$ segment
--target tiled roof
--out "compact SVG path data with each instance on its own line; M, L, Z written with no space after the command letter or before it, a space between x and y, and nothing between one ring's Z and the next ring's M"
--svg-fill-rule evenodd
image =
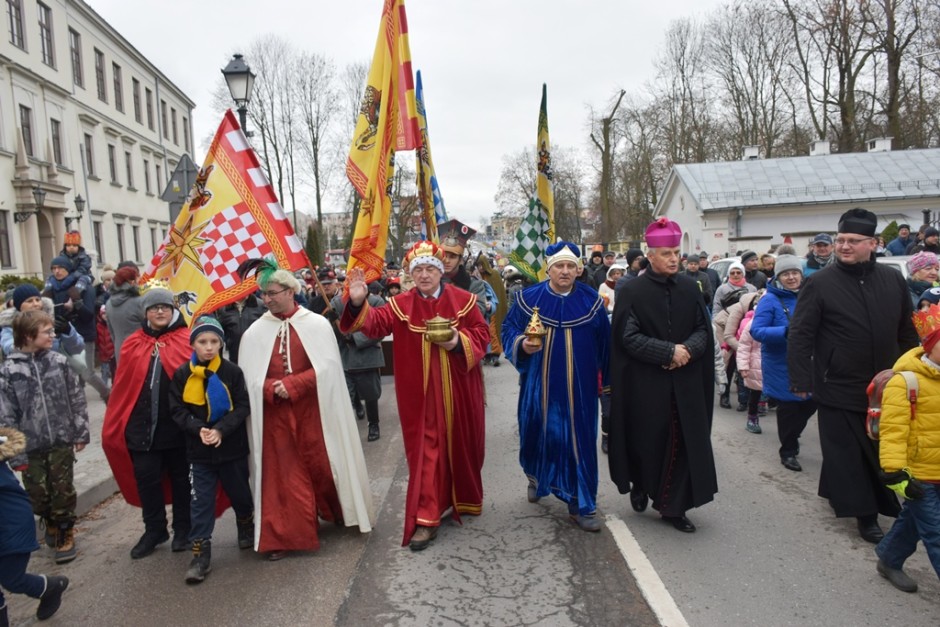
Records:
M755 160L674 165L674 173L683 182L702 210L723 209L742 207L920 198L940 198L940 149L924 149L882 152L838 154Z

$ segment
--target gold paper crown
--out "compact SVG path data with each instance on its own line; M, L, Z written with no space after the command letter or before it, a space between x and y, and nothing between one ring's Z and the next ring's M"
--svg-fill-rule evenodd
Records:
M141 295L153 289L164 289L172 291L168 279L163 279L152 278L138 288Z
M408 268L412 260L416 258L430 256L435 257L443 262L444 257L442 251L437 245L430 241L422 241L415 244L408 252L405 256L402 264L404 268Z
M933 304L925 311L918 311L913 314L913 322L919 337L923 340L940 329L940 305Z

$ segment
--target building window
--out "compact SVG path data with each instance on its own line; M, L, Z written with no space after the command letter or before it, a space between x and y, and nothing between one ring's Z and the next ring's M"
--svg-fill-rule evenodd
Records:
M117 241L118 247L118 252L119 262L126 260L125 254L124 239L124 225L119 223L116 226Z
M92 177L96 176L93 154L93 140L91 135L86 133L84 136L84 153L86 170L88 175Z
M132 241L134 252L134 260L140 262L142 258L140 253L139 230L139 226L135 225L132 225Z
M80 87L84 87L82 64L81 37L79 33L72 29L69 29L70 52L73 78L73 83Z
M156 181L155 179L156 187L156 191L158 194L162 192L163 187L162 186L162 169L160 165L156 164L155 168L156 174Z
M150 227L150 234L152 247L153 255L156 255L159 246L158 241L157 227Z
M102 221L93 221L93 234L94 242L98 255L99 264L103 264L105 255L103 245L103 236Z
M152 190L151 191L150 169L149 171L150 165L149 160L145 159L144 158L143 163L145 190L146 193L150 194Z
M145 89L147 118L147 122L149 130L154 130L154 122L153 99L153 95L151 90L148 88Z
M11 243L9 229L9 211L0 211L0 267L7 268L12 267L12 256Z
M58 120L50 119L51 138L54 161L57 165L63 165L62 155L61 124Z
M111 183L118 183L117 175L116 162L116 150L114 144L108 144L108 155Z
M161 100L161 110L162 132L164 139L169 139L168 119L167 110L167 105L166 101Z
M30 157L34 157L33 145L32 122L32 113L30 108L20 105L20 125L26 154Z
M134 110L134 114L136 122L140 123L142 122L140 92L140 83L136 78L132 78L132 94Z
M126 168L127 184L128 188L134 188L133 180L132 167L131 151L125 151L125 164Z
M52 12L49 7L40 2L38 3L39 23L40 36L42 59L43 63L51 67L55 68L55 61L53 41L52 22Z
M107 102L104 53L97 49L94 49L97 92L99 99L104 102Z
M124 111L123 94L122 75L121 66L113 62L112 66L115 108L122 113Z
M177 113L175 108L171 108L172 135L174 144L179 145L178 136Z
M25 41L23 23L22 0L7 0L9 20L10 42L14 45L25 50Z
M190 152L189 129L189 125L187 117L183 117L182 120L183 135L185 152Z

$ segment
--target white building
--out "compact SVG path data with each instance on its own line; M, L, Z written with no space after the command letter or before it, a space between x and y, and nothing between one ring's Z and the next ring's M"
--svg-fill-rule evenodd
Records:
M169 207L160 197L182 154L191 152L193 144L191 124L194 103L87 4L79 0L6 0L6 28L0 48L0 273L37 276L46 275L51 258L61 250L67 227L80 229L84 246L98 267L128 259L146 265L170 228ZM38 207L32 191L37 187L46 192L42 207ZM75 198L84 198L84 213L77 214Z
M665 216L679 224L683 231L682 252L734 253L748 248L762 253L789 238L801 255L814 234L821 232L835 233L840 214L853 207L861 207L872 211L879 216L879 231L894 220L908 223L915 228L924 221L923 211L940 209L940 149L890 151L890 139L872 140L867 153L829 154L828 142L815 142L809 156L772 159L747 158L741 161L674 165L654 212L655 217Z

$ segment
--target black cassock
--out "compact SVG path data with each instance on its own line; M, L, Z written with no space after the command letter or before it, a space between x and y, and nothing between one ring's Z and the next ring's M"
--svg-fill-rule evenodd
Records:
M622 494L635 487L648 494L662 515L677 516L711 501L717 491L717 480L710 438L714 395L714 342L710 321L699 286L687 276L664 277L648 271L617 292L613 316L610 380L612 395L609 441L609 465L612 479ZM688 365L668 371L675 344L686 344L692 356Z

